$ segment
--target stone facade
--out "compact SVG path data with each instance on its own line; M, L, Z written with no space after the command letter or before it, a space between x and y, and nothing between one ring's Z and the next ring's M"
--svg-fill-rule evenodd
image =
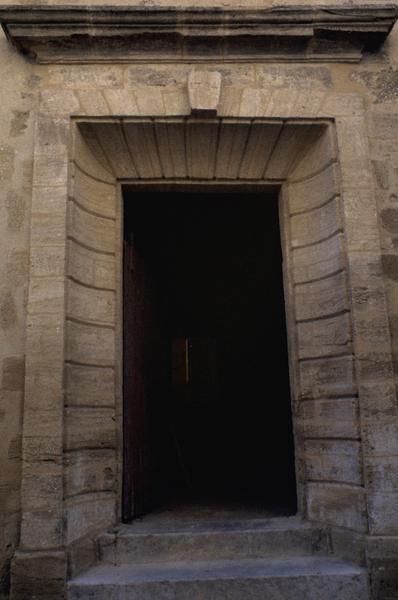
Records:
M280 187L294 423L300 512L310 520L327 525L336 548L369 567L374 598L386 600L398 597L398 424L396 389L398 366L398 34L394 29L381 47L368 47L361 37L353 47L338 43L324 48L324 59L307 48L320 40L312 32L296 56L276 56L274 47L257 53L256 58L201 56L144 59L146 53L124 59L109 52L99 56L95 47L44 44L32 33L7 23L7 11L1 11L10 40L1 37L0 183L2 200L0 282L1 374L0 437L0 599L9 598L11 558L13 578L12 599L63 598L66 578L95 561L95 537L119 520L121 479L121 194L121 180L136 185L250 185L257 189L271 185ZM24 57L10 42L18 38L18 47L36 56Z

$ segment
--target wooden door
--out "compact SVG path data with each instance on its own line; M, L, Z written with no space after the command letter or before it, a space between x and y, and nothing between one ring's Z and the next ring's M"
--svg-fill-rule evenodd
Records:
M123 492L122 513L123 521L128 521L148 511L150 500L152 461L151 450L150 383L148 368L148 352L150 352L150 333L152 329L149 298L150 294L148 276L143 259L134 247L128 238L124 243L124 303L123 358L124 362L123 401L124 416L123 423Z

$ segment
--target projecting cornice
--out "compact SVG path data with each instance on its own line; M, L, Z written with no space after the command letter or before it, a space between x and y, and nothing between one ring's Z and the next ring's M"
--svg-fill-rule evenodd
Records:
M397 18L397 8L393 6L313 8L299 6L282 8L248 8L226 9L219 7L187 8L177 7L103 6L14 6L0 6L0 21L8 38L20 51L42 63L69 63L177 61L196 62L247 62L272 60L285 61L359 61L364 51L375 51L385 41Z

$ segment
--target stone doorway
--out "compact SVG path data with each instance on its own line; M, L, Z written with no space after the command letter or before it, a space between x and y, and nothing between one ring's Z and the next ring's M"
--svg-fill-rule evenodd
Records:
M65 341L65 369L64 450L66 470L64 494L67 545L75 546L94 530L100 530L121 517L123 401L122 378L122 186L127 185L138 192L143 184L154 191L167 185L181 186L188 183L202 190L226 184L251 192L270 186L279 190L284 278L295 447L298 509L301 514L317 520L329 519L340 523L351 522L351 509L359 529L363 527L364 517L360 447L357 431L357 393L352 342L352 330L340 185L340 172L333 124L327 121L208 118L186 118L77 120L74 128L73 159L70 174L67 238L68 242ZM102 488L99 493L86 487L81 469L96 473L95 484ZM341 464L346 465L341 474L344 486L330 485L330 473ZM348 415L349 425L341 433L338 429L341 407ZM320 410L328 415L327 423L319 419ZM343 460L347 445L350 458L350 462Z
M268 185L279 190L288 341L296 463L298 514L303 518L331 526L335 540L362 539L374 521L368 519L372 491L366 489L366 467L372 461L368 442L364 454L363 435L368 436L370 413L365 412L371 389L378 391L373 365L375 344L369 356L369 333L375 314L385 316L385 298L375 279L368 277L370 246L357 236L360 229L370 231L374 264L380 264L377 228L369 180L362 176L367 170L367 151L364 145L363 118L351 119L306 119L239 117L69 117L60 118L43 111L39 124L32 217L30 292L26 368L27 386L25 398L23 491L23 513L20 550L13 565L35 564L27 550L37 548L37 531L46 531L40 538L40 552L57 549L55 559L72 574L95 560L95 536L121 520L123 407L122 402L122 187L181 185L200 186L232 185L250 192ZM42 264L47 251L48 238L57 252L47 276ZM39 480L50 492L39 491L45 510L33 502L31 490ZM387 321L380 331L380 348L389 348ZM58 456L49 473L42 471L51 452ZM56 227L43 229L43 215L49 214ZM53 295L42 307L41 291L50 289ZM51 406L47 403L49 370L51 374ZM51 439L43 445L51 420ZM70 147L60 144L71 133ZM52 490L57 480L57 496ZM41 478L34 476L36 466Z
M226 184L211 187L180 185L167 184L165 192L125 186L124 195L124 420L123 521L166 505L181 508L213 506L225 511L234 507L263 510L272 516L296 513L296 487L289 379L278 194L274 187L264 186L255 193Z
M68 236L68 278L66 336L66 362L65 455L68 466L66 493L66 527L68 543L75 544L95 528L100 529L121 518L123 401L122 384L122 187L128 184L135 195L142 187L165 190L165 186L196 186L201 190L227 184L250 193L268 186L279 190L283 260L293 424L295 444L298 512L311 519L351 524L351 512L358 530L364 527L364 503L357 409L357 385L354 370L351 311L346 265L345 228L340 187L341 178L333 123L327 121L208 118L174 118L77 121L74 131L74 157L70 192ZM105 493L77 493L75 481L79 481L82 462L87 462L87 469L116 473L117 494L114 486ZM342 408L350 423L339 430L340 412ZM330 478L337 469L344 486L332 484ZM91 437L88 452L86 432ZM321 413L327 415L327 423L320 417Z

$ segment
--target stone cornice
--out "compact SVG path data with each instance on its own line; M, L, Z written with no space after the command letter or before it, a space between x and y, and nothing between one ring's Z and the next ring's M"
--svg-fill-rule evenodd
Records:
M8 38L20 51L42 63L148 62L152 61L219 62L247 62L268 60L334 62L359 61L364 51L373 51L383 43L397 19L397 6L378 6L311 8L302 6L279 8L248 8L226 9L218 7L188 8L127 6L10 6L0 6L0 21Z

